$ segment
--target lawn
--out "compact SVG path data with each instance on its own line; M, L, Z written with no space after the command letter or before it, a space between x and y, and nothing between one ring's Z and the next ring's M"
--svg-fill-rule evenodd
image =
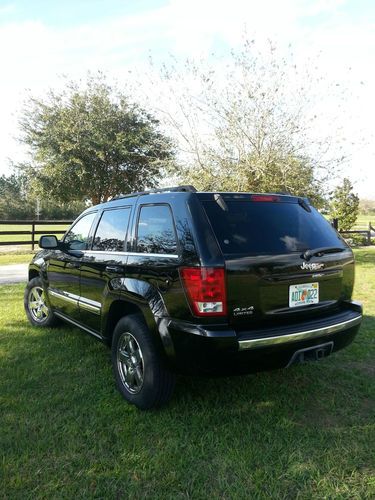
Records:
M327 498L375 499L375 252L372 248L355 251L358 263L355 297L364 302L366 315L360 334L351 346L321 362L273 372L242 377L210 379L180 377L172 404L162 410L144 413L127 404L115 389L111 371L109 349L79 330L68 327L40 330L29 326L22 311L22 286L3 286L0 290L3 307L0 313L0 453L2 457L0 473L0 497L5 498L174 498Z
M24 251L26 252L21 252L3 253L5 254L0 253L0 266L3 265L15 264L24 263L29 263L31 260L34 254L34 252L28 251Z

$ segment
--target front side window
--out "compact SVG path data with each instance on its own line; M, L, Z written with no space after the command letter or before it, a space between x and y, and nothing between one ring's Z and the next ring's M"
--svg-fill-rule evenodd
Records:
M143 253L170 254L177 254L177 245L174 225L171 212L169 207L165 205L154 205L152 206L142 206L139 215L137 235L137 251Z
M74 250L86 250L88 247L88 239L91 227L94 220L96 216L96 212L93 212L86 215L79 219L77 223L73 225L66 235L64 239L64 243L68 245L69 249Z
M108 251L124 251L124 246L130 215L130 208L123 208L121 209L117 209L104 211L102 215L97 229L95 235L92 248L93 250Z

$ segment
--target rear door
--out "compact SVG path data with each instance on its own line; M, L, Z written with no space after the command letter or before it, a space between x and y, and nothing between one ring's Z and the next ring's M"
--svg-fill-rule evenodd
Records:
M164 314L164 305L160 300L160 294L170 291L168 295L173 297L173 288L179 281L178 269L179 263L179 256L178 243L174 220L170 205L166 203L145 203L138 206L134 238L134 251L129 254L127 266L128 287L137 294L146 296L154 314L158 316Z
M111 301L106 298L115 298L115 293L110 283L114 278L120 278L124 276L127 257L125 250L125 241L131 213L131 206L126 206L108 209L103 211L94 235L91 249L86 251L82 259L80 295L79 305L80 311L80 321L86 326L98 332L100 331L101 320L105 304Z
M202 202L225 259L227 282L227 295L229 319L230 323L237 327L268 323L279 324L283 322L298 321L337 308L342 300L350 298L353 284L353 254L339 235L323 217L305 201L294 197L269 195L224 195L217 199L207 199ZM306 250L313 250L325 248L328 253L323 252L310 257Z

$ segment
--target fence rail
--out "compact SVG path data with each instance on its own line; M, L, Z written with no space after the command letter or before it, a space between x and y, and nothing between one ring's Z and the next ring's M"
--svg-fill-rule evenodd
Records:
M372 225L370 221L368 224L368 228L366 229L346 230L339 230L340 234L345 235L353 235L358 234L363 236L367 239L366 240L367 245L371 245L371 238L374 237L375 233L375 229Z
M33 251L38 242L35 237L46 233L46 231L40 230L36 230L36 226L59 226L63 225L68 226L73 222L70 220L0 220L0 226L30 226L31 230L10 230L0 231L0 246L8 246L31 245ZM368 245L371 245L371 237L375 235L375 230L370 221L367 229L349 230L339 230L340 234L344 235L359 234L365 237ZM30 240L3 241L1 236L12 236L14 235L21 236L26 235L30 235ZM67 230L55 229L47 231L54 234L64 234ZM332 224L337 230L338 221L334 220Z
M35 238L36 235L46 234L46 231L38 230L34 229L38 226L48 225L49 226L59 226L63 225L67 226L71 224L72 220L0 220L0 226L13 226L17 225L22 226L30 226L31 230L10 230L0 231L0 237L14 235L18 236L25 235L30 235L31 239L29 240L5 241L0 240L0 246L7 246L30 245L33 251L38 242ZM64 234L67 230L56 229L52 229L48 232L55 234Z

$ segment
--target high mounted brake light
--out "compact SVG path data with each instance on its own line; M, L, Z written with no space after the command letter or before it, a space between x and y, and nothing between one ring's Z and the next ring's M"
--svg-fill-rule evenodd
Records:
M226 294L225 277L225 272L224 268L190 267L180 268L180 273L185 290L194 315L199 316L225 316L227 313Z
M278 196L270 195L251 195L251 201L256 202L276 202L280 201L280 198Z

